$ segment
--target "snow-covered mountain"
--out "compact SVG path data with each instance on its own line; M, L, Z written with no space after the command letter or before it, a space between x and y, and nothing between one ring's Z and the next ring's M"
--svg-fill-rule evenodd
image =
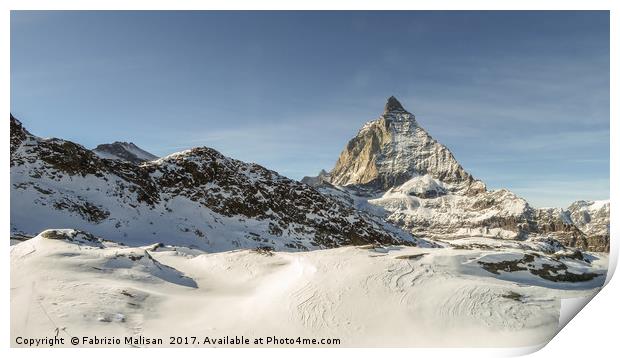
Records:
M333 247L351 244L425 244L405 232L320 193L313 188L255 164L246 163L229 158L210 148L196 148L137 165L124 160L103 159L90 150L72 142L59 139L43 139L29 133L20 122L11 116L11 233L34 235L48 228L69 228L87 231L110 240L135 245L144 245L156 242L199 248L210 251L224 251L239 248L265 247L291 251Z
M124 160L136 164L157 159L158 157L140 148L131 142L117 142L119 141L108 144L101 144L92 150L98 156L105 159L111 159Z
M332 184L343 186L360 185L381 190L386 190L400 185L408 181L413 177L427 174L436 179L448 184L456 186L460 189L471 189L474 193L484 191L484 184L473 179L471 175L464 170L447 148L432 138L417 122L414 115L406 111L395 97L389 97L384 112L378 119L365 124L354 138L349 141L330 174L330 180Z
M573 223L583 232L588 235L597 235L602 236L609 235L609 227L610 205L609 200L589 201L582 201L577 201L570 205L567 210L570 212L570 217Z
M556 236L565 237L564 242L571 246L586 248L595 251L609 251L610 226L610 205L609 200L589 201L580 200L573 203L566 209L551 208L537 209L537 213L539 220L547 225L546 231L554 232ZM570 233L567 238L567 233Z
M474 178L464 170L449 150L430 136L419 124L413 114L404 109L396 98L390 97L381 116L377 119L366 123L350 141L340 155L334 168L329 172L322 171L318 177L306 177L302 181L317 188L322 192L360 209L382 217L417 236L444 239L477 236L511 239L524 239L530 236L551 235L567 245L596 250L608 249L609 234L608 230L609 216L608 207L597 212L593 221L588 214L579 214L585 204L568 210L572 213L565 215L563 210L534 209L523 199L505 189L489 191L483 182Z

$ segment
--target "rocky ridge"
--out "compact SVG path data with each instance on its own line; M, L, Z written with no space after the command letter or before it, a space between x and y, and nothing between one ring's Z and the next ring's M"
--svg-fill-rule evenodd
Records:
M137 165L129 161L103 158L78 144L60 139L42 139L30 133L11 115L11 233L34 235L48 228L63 227L79 229L119 242L138 245L161 242L213 251L223 251L239 248L269 247L273 249L293 251L335 247L353 244L388 244L425 245L424 241L414 239L408 234L380 220L324 195L308 185L289 179L258 165L231 159L210 148L202 147L181 152Z

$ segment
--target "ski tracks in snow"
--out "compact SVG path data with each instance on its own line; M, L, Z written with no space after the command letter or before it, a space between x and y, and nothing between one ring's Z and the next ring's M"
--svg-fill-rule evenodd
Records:
M523 296L518 298L518 293L507 291L503 294L497 287L482 286L472 283L460 287L444 298L437 307L437 317L448 322L452 320L463 320L467 322L477 322L489 327L500 327L504 330L519 330L537 327L549 321L548 312L556 304L555 300L549 300L541 299L531 300ZM514 294L517 298L509 298L508 293Z
M338 320L336 317L342 297L342 292L341 288L337 290L329 290L321 289L315 284L332 285L340 285L340 283L334 282L318 281L313 279L314 275L318 268L301 262L302 268L302 281L299 288L294 289L291 294L290 308L294 315L304 327L308 328L314 331L320 331L324 329L338 326ZM329 269L329 272L338 272L343 264L339 262ZM321 267L322 271L329 268Z

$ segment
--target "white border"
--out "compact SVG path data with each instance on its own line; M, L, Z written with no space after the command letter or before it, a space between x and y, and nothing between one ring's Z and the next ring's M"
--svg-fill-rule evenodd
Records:
M49 10L72 9L95 10L164 10L168 9L187 10L199 9L222 10L262 10L279 9L302 10L387 10L391 9L436 10L611 10L610 74L611 78L610 99L618 98L618 73L615 65L619 61L617 41L620 37L619 15L620 2L611 0L565 1L544 0L500 1L485 0L407 1L351 1L323 0L290 2L269 0L257 1L208 1L192 0L174 1L154 0L148 1L130 0L93 0L89 1L67 0L46 1L42 0L4 0L2 4L0 43L3 55L1 59L2 92L0 98L1 113L8 114L10 110L10 43L10 10ZM567 356L608 356L616 347L620 293L620 286L617 279L606 286L598 296L543 349L534 354L538 357ZM500 356L526 354L537 348L525 349L383 349L379 350L357 349L250 349L222 349L212 350L190 349L152 349L139 351L92 349L87 354L101 357L111 354L143 354L167 356L177 354L196 356L233 356L250 354L260 357L315 357L319 355L339 355L346 354L366 356L381 354L448 357L456 355L465 357ZM618 140L618 104L612 100L610 111L611 146L610 150L611 216L611 249L609 282L617 264L618 249L616 239L619 233L618 216L615 206L619 193L614 183L619 183ZM5 150L0 163L4 170L2 180L3 199L0 206L3 219L1 223L2 232L9 233L9 156L9 126L5 123L0 134ZM4 292L0 306L6 318L10 313L9 277L9 246L3 246L2 277ZM35 350L11 349L10 354L17 356L39 354L58 356L82 356L85 352L78 349ZM1 348L8 349L9 343L10 320L4 319L2 326Z

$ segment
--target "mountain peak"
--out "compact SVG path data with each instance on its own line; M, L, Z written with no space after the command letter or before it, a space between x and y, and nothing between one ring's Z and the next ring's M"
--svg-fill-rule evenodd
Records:
M387 101L386 105L385 106L384 113L395 112L406 112L406 111L396 97L392 96L390 96Z
M146 161L157 159L158 157L138 147L132 142L126 142L116 141L111 144L101 144L94 148L93 152L102 158L109 159L118 159L130 162L134 164L139 164Z
M392 95L387 101L384 114L374 121L367 122L355 137L351 139L341 154L329 178L330 183L342 186L356 185L379 190L386 190L401 185L414 177L421 176L428 174L434 179L450 184L460 184L460 187L467 187L475 180L462 167L447 148L432 138L415 120L415 116L404 109L400 102Z

